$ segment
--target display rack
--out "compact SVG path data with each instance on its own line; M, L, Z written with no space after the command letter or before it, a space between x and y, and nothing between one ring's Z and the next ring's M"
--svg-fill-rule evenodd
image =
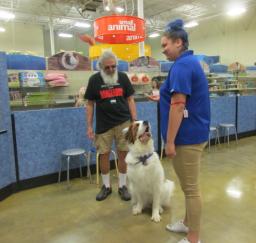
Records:
M210 74L210 76L207 76L209 83L208 85L211 96L228 95L246 95L251 94L256 92L256 75L254 76L247 76L246 74L243 76L234 76L231 74Z

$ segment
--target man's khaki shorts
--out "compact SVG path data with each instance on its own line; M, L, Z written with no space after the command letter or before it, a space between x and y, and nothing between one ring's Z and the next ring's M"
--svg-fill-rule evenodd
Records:
M128 148L127 143L124 138L124 136L122 130L127 127L129 127L131 122L129 121L127 121L110 129L106 132L101 134L96 134L95 139L95 145L98 153L100 154L104 154L111 151L113 140L115 141L115 144L117 151L128 151Z

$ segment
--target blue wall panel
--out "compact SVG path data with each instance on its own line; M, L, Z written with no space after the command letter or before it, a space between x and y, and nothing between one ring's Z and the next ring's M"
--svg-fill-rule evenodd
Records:
M7 70L6 57L5 53L0 52L0 130L7 130L7 133L0 134L0 189L11 184L16 181L15 168L13 149L12 131L11 124L11 116L9 104L9 94L8 85Z
M20 178L21 180L57 172L59 168L59 162L61 158L61 152L66 149L79 147L89 149L90 143L86 138L86 130L85 113L84 108L65 108L63 109L55 109L32 111L22 111L14 113L15 119L19 166L20 170Z
M148 120L150 123L153 137L154 141L155 150L157 150L158 139L158 135L157 124L158 124L157 117L157 103L155 102L145 101L143 102L137 102L137 112L138 120Z
M16 137L17 143L20 174L20 179L22 180L48 174L57 172L59 168L59 162L61 158L61 152L66 149L78 147L81 147L89 150L91 144L86 135L86 131L85 112L83 108L66 108L62 109L55 109L32 111L20 111L14 112L16 128ZM138 115L138 119L146 120L150 121L152 129L155 146L157 149L157 105L153 102L137 102Z
M222 97L215 97L210 99L211 103L211 126L217 126L221 123L231 123L235 124L236 122L236 97L220 96ZM230 134L234 134L234 130L230 130ZM223 134L221 133L220 135L222 136Z
M246 132L251 131L255 131L256 129L256 96L242 96L238 97L238 133Z

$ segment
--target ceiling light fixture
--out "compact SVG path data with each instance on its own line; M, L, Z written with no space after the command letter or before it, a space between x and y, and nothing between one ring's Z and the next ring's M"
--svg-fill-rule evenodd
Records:
M120 7L117 7L115 8L116 12L120 13L124 12L124 8Z
M108 6L106 6L105 9L105 11L110 11L110 7Z
M160 36L161 35L157 32L152 32L154 33L151 33L147 36L150 38L155 38Z
M1 27L0 28L0 32L5 32L7 30L5 28Z
M234 7L230 9L227 13L227 15L234 17L232 16L238 16L246 12L246 9L243 7Z
M83 28L90 28L91 26L91 24L86 22L76 22L75 25L76 27Z
M238 189L234 187L230 187L226 189L226 191L227 195L233 198L237 198L237 199L241 198L242 194L242 193L243 192Z
M196 21L192 21L190 22L189 22L185 24L184 25L185 28L192 28L197 26L200 24Z
M13 13L5 11L0 10L0 19L6 20L10 20L15 18L15 15Z
M72 34L64 33L59 33L58 36L60 37L67 38L71 38L74 36Z

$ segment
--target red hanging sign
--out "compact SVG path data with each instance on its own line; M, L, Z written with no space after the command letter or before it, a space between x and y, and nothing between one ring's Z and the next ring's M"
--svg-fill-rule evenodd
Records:
M136 43L144 41L145 37L145 20L138 17L132 16L123 16L118 15L114 16L106 16L99 18L94 21L94 36L95 40L101 43L116 44L127 44Z

